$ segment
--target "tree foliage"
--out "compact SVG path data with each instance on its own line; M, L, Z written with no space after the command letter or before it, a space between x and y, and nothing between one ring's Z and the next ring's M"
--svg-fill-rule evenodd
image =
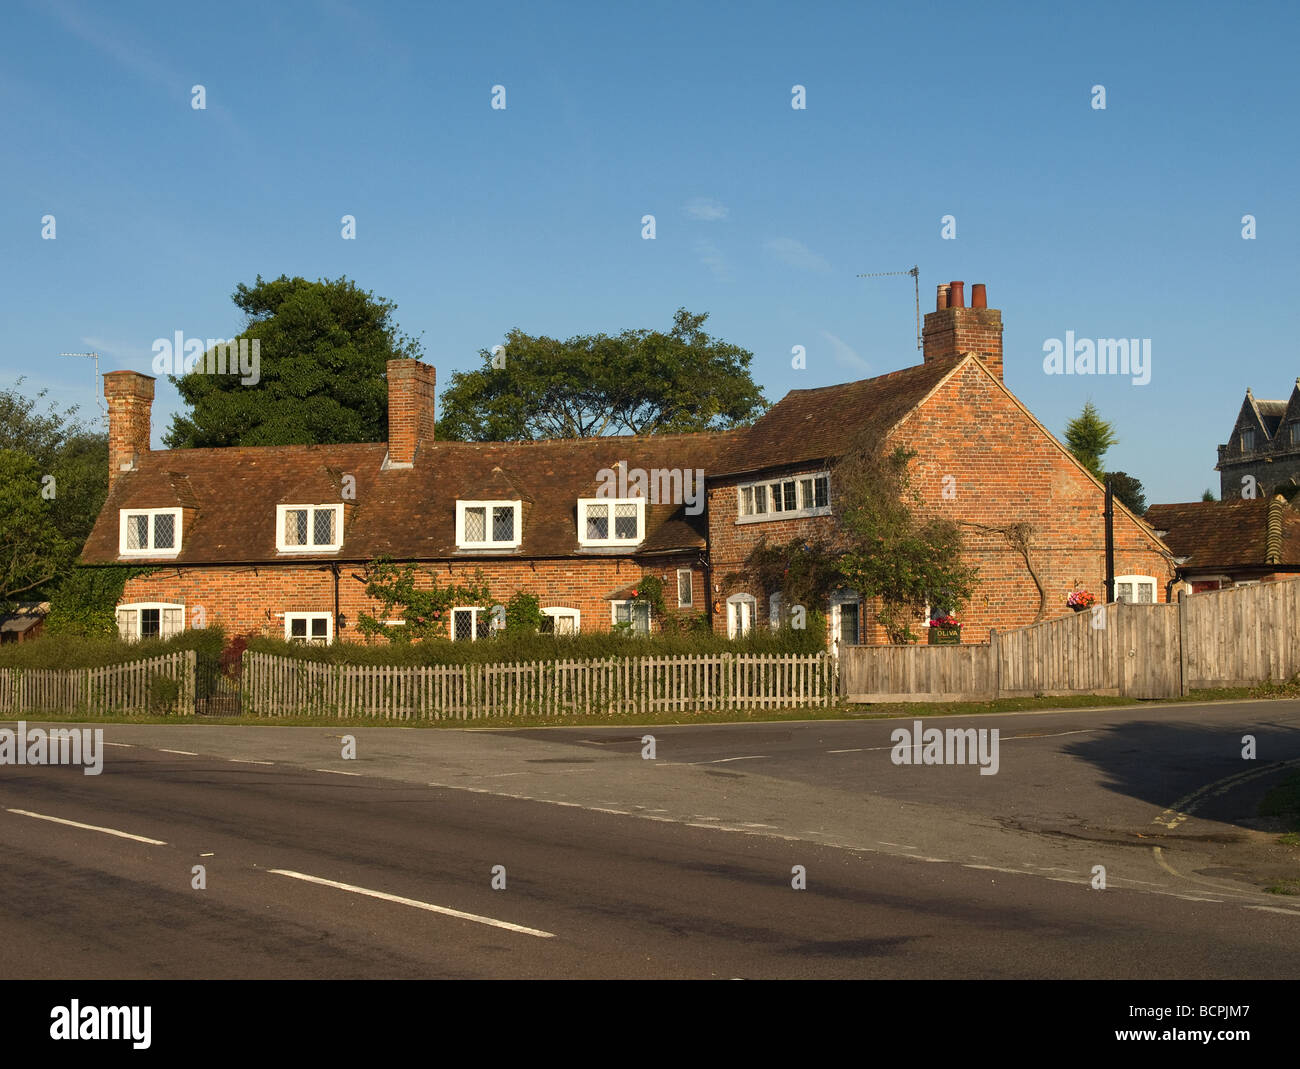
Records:
M1122 471L1107 473L1106 478L1110 483L1115 498L1119 500L1131 511L1138 516L1144 515L1148 507L1143 486L1140 480Z
M619 433L646 435L720 429L752 421L767 407L750 374L751 352L709 336L703 328L708 313L695 315L681 308L669 331L627 330L617 335L580 335L564 341L511 330L499 358L482 349L480 370L454 373L440 400L439 437L475 441L505 441L590 437Z
M347 278L310 282L300 277L265 280L259 275L251 288L241 282L231 299L246 316L245 328L233 340L259 341L258 381L246 385L237 368L230 374L206 374L202 366L170 379L191 411L176 415L163 441L171 448L370 442L387 440L386 361L392 358L421 356L420 342L400 334L394 320L396 305L359 288Z
M49 585L69 568L77 547L63 536L54 520L52 503L42 495L42 471L31 457L12 449L0 451L0 611L10 611L17 601L33 599L34 593Z
M840 506L839 524L847 544L837 566L847 585L866 598L883 600L878 618L892 643L907 643L917 638L909 626L912 619L924 612L926 605L939 600L950 613L969 600L977 578L977 569L962 562L962 535L956 523L925 512L920 496L911 485L909 465L918 454L899 446L891 452L864 449L845 458L836 468L835 478Z
M767 597L779 593L783 612L788 614L793 606L803 606L806 613L818 612L834 591L846 583L840 568L840 554L826 542L796 538L781 544L771 544L764 538L751 551L745 561L741 572L726 576L729 584L746 577Z
M1098 479L1103 478L1102 457L1118 440L1114 433L1112 424L1101 419L1090 399L1085 404L1080 414L1067 424L1065 435L1067 445L1071 453Z

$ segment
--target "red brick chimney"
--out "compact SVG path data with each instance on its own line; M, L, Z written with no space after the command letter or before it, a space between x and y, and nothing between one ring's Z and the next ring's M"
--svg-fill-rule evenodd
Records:
M954 281L938 288L935 311L926 314L923 329L923 355L926 362L973 351L999 380L1003 379L1002 324L1000 310L987 308L985 284L973 284L971 295L971 307L965 307L964 282Z
M151 409L155 388L155 378L132 371L117 371L104 374L104 390L109 412L109 487L122 472L134 469L138 456L150 452Z
M387 363L388 402L388 466L411 466L421 443L433 443L435 436L435 391L436 373L433 367L415 359L391 359Z

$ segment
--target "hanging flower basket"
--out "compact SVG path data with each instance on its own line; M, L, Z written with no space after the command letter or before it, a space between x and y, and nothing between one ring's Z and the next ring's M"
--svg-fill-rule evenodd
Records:
M1071 593L1067 598L1067 606L1077 613L1089 609L1095 602L1095 596L1086 590L1078 590Z

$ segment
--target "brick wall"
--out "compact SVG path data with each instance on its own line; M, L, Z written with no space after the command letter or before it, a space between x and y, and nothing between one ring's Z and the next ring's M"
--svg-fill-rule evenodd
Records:
M150 452L151 422L151 409L155 388L155 379L129 370L104 374L104 387L109 419L109 484L113 483L124 467L130 468L136 455Z
M220 625L232 634L253 634L284 638L285 612L334 612L334 579L326 565L290 562L246 567L224 566L163 568L151 575L132 579L127 583L120 603L147 602L181 603L186 606L186 628L195 624L194 609L201 607L206 625ZM581 631L607 631L613 626L609 595L635 584L644 573L664 577L666 609L677 614L676 568L692 566L695 609L680 609L683 615L703 610L706 595L703 571L695 561L667 557L644 561L606 557L557 561L460 561L422 566L436 574L440 586L472 582L475 568L480 568L496 602L505 603L517 590L537 595L542 607L559 607L579 610ZM347 618L347 628L335 637L347 641L363 641L355 625L361 611L377 616L379 606L364 595L363 584L352 577L362 571L361 564L340 563L339 610ZM651 621L657 631L662 621Z

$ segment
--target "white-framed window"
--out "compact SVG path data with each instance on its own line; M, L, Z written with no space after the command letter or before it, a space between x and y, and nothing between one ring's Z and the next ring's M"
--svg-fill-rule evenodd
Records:
M281 552L314 552L338 550L342 544L343 504L323 505L277 505L277 549Z
M184 627L184 606L180 604L145 602L119 605L116 610L116 621L120 637L127 642L150 638L169 638L181 632Z
M493 630L493 612L490 608L465 606L452 608L450 627L450 638L455 641L473 641L489 637Z
M1150 576L1130 575L1116 576L1115 583L1115 600L1143 604L1151 604L1156 602L1156 579Z
M753 629L756 612L757 602L754 596L742 593L729 596L727 600L727 616L728 638L735 638L742 637L751 633Z
M327 645L332 644L333 632L333 617L331 613L307 612L287 612L284 617L285 621L285 637L288 642L302 644Z
M183 516L181 507L147 509L120 509L119 556L174 556L181 551Z
M643 541L645 534L645 498L598 498L578 500L578 541L581 546L594 547L635 545Z
M522 501L458 501L456 505L456 536L458 548L514 549L518 547L522 541L521 519Z
M629 624L633 634L640 635L648 635L650 631L651 616L650 606L647 602L632 600L619 600L611 602L612 621L615 625L622 624Z
M1250 452L1254 450L1255 446L1255 432L1253 428L1245 428L1240 433L1241 448L1243 452Z
M678 590L677 597L677 604L679 608L693 608L693 569L678 569L676 573Z
M580 610L562 607L542 607L541 612L545 615L540 629L542 633L560 635L580 633Z
M749 522L806 516L826 515L831 512L829 494L829 472L819 472L738 486L738 522Z

